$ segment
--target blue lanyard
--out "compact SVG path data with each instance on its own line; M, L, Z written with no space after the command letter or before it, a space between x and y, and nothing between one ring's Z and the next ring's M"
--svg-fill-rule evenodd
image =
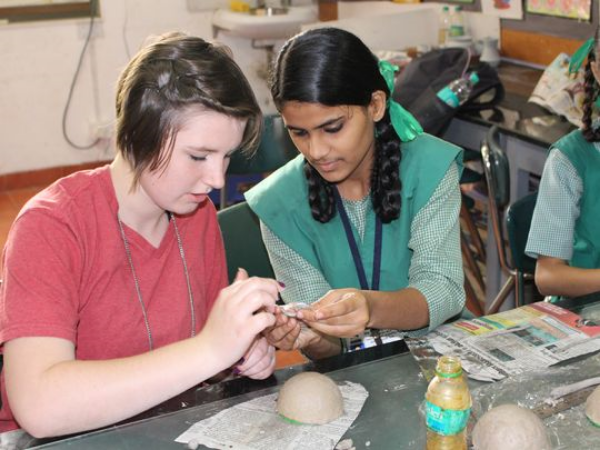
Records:
M340 195L335 185L333 190L337 208L344 228L362 290L371 290L375 291L379 290L381 261L382 235L382 223L379 217L376 215L375 243L374 250L373 267L371 288L367 282L366 274L357 244L353 234L349 218L345 209Z

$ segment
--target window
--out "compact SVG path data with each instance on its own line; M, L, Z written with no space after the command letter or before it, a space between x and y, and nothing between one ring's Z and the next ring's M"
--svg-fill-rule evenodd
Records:
M0 0L0 21L17 22L48 20L71 18L90 17L93 12L93 16L98 16L98 0Z

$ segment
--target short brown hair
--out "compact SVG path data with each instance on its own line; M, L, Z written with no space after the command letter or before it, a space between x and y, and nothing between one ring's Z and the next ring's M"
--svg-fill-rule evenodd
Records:
M134 183L137 183L142 172L147 169L156 170L166 165L170 158L175 136L181 128L188 113L195 109L215 111L233 117L248 120L240 148L250 153L254 151L259 143L262 126L262 115L254 94L246 78L231 56L231 51L226 47L211 43L199 38L176 32L161 35L142 48L131 60L119 77L116 96L116 142L120 152L130 163L134 171Z

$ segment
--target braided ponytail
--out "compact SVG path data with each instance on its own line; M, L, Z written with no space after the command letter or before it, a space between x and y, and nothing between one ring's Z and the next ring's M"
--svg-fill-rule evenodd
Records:
M383 223L388 223L398 218L400 213L401 203L400 191L402 186L399 174L399 167L401 159L400 142L392 126L389 114L389 110L386 110L384 117L376 124L377 136L375 143L376 147L373 168L371 176L371 198L374 210Z
M593 39L589 39L584 45L589 45L588 42L592 42L589 47L586 55L581 54L578 58L576 53L581 52L581 48L573 55L571 64L577 61L581 61L580 56L587 57L587 62L585 66L584 77L584 101L582 107L583 112L582 119L582 136L589 142L596 142L600 141L600 129L594 126L594 110L599 106L594 104L598 101L600 91L600 80L597 80L592 69L594 67L598 68L597 63L597 59L598 47L600 43L600 27L598 27Z
M308 199L313 218L321 223L325 223L332 219L335 213L335 202L333 192L333 188L330 183L323 179L316 169L315 169L305 160L304 172L308 183L308 190L309 194Z
M600 131L598 128L594 129L593 124L593 116L594 104L599 94L600 88L591 68L596 61L594 49L590 54L585 68L584 81L584 87L585 99L582 106L583 112L582 121L583 125L582 132L583 137L589 142L593 142L600 141Z

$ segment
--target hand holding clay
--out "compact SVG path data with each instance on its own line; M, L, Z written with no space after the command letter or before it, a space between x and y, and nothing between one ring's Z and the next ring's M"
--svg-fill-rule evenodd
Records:
M297 311L297 318L306 322L313 328L318 331L331 336L340 337L352 337L364 332L368 325L370 317L369 305L366 297L360 290L352 289L338 289L329 291L328 293L316 302L312 304L310 309L305 309Z
M302 325L299 321L280 312L276 313L276 322L274 326L268 329L263 332L264 336L268 339L269 343L282 350L288 351L302 349L318 341L320 337L317 333L307 327Z

